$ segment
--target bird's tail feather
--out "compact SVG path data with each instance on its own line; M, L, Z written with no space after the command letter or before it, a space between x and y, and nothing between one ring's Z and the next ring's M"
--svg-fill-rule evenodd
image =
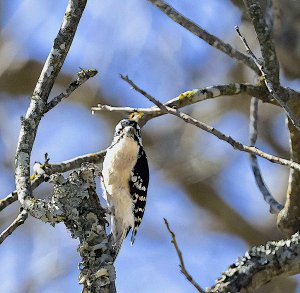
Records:
M114 239L113 249L114 251L114 261L118 255L119 252L122 246L122 244L128 233L128 231L124 230L124 232L117 238L114 237L113 239Z
M134 244L135 238L137 232L137 228L139 227L135 227L132 229L131 242L131 246Z
M111 224L113 239L113 246L114 254L114 258L115 260L121 248L123 242L126 237L127 236L130 229L126 229L123 224L121 219L118 218L113 216L112 218L111 216Z

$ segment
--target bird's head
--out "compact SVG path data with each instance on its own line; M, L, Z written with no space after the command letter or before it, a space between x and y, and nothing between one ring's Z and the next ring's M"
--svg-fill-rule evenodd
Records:
M127 119L123 119L116 125L115 129L115 133L114 137L118 139L118 138L126 136L127 137L131 137L138 140L139 141L141 141L141 135L140 128L137 122L133 120Z

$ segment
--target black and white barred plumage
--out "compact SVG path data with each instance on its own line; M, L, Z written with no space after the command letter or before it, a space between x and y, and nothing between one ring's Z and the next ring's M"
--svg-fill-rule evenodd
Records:
M121 246L124 239L132 229L131 244L133 244L137 230L142 220L146 203L147 190L149 181L149 172L147 158L143 148L140 129L136 121L124 119L117 124L113 141L111 145L108 149L103 163L102 178L102 185L104 190L104 194L111 212L111 227L114 240L114 245L115 253L117 254Z

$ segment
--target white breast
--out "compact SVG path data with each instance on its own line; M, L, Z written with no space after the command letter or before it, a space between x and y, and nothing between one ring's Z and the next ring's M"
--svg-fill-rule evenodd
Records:
M113 212L115 217L122 220L123 224L128 227L129 226L133 227L134 221L132 211L132 200L129 188L129 180L132 170L136 163L139 148L137 143L130 137L125 136L124 138L108 149L103 164L102 178L106 197L107 201Z

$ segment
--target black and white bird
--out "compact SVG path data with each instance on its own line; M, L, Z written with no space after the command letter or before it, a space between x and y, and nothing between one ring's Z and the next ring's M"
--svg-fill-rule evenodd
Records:
M136 121L128 119L123 119L116 126L113 140L111 145L108 149L103 163L102 178L102 185L104 192L104 197L107 201L111 214L111 227L114 244L115 255L117 255L121 247L123 241L131 229L132 230L131 241L133 245L138 228L141 223L144 213L146 203L146 199L149 180L149 172L147 158L143 147L140 128Z

